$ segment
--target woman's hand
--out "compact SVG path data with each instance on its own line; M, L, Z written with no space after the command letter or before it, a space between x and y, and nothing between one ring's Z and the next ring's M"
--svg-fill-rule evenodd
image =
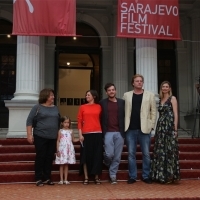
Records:
M26 127L27 131L27 141L31 144L33 144L34 140L34 138L32 134L32 126L28 126Z
M33 135L29 134L28 133L27 140L30 144L33 144L34 140L34 139Z
M176 131L174 131L174 137L177 138L178 136L178 132Z
M82 142L84 141L84 138L82 134L79 134L79 141Z
M60 152L58 150L56 154L58 158L59 156L60 158Z

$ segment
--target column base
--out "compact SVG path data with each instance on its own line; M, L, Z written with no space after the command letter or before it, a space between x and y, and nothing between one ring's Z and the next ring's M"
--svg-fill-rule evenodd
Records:
M5 100L5 105L9 110L9 121L8 132L6 136L6 138L26 138L26 120L31 109L34 105L38 103L38 101L36 100Z
M38 95L40 94L36 93L15 93L14 95L14 99L13 97L12 102L14 100L18 100L16 101L20 100L21 101L26 100L30 100L37 101L38 99Z

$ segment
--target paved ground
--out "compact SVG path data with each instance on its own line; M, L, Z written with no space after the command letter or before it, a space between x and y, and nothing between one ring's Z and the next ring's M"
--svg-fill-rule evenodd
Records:
M149 200L166 199L183 199L187 200L192 199L200 199L200 180L183 180L178 183L172 184L162 184L154 183L149 185L139 181L129 186L126 182L120 182L116 185L112 185L106 181L100 185L95 185L93 182L88 185L82 185L82 183L78 183L72 182L71 185L58 185L50 186L36 187L35 184L0 184L0 199L5 200L68 200L66 199L75 200L98 200L102 199L111 200L123 200L134 199L132 200L141 199Z

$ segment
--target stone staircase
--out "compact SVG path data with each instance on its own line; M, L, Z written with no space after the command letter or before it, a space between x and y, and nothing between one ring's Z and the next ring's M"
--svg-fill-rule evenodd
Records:
M34 182L34 167L35 151L34 146L29 144L25 139L0 139L0 183L25 183ZM181 179L200 179L200 139L184 138L179 138L180 161L181 175ZM69 165L69 181L82 181L84 177L79 176L78 169L79 171L80 148L80 144L75 144L75 148L77 163L73 165ZM125 181L128 177L128 166L127 157L128 155L126 146L124 146L122 155L121 162L117 176L118 180ZM139 145L137 148L137 155L138 175L138 179L142 178L141 177L142 161L142 156ZM59 166L54 164L53 167L52 180L56 182L59 181ZM103 165L103 172L101 176L101 180L105 181L109 180L108 172L107 168ZM152 153L154 140L152 137L152 144L150 150Z

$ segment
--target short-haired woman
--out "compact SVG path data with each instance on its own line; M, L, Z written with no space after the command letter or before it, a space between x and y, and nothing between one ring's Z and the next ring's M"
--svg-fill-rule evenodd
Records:
M54 156L56 149L57 133L58 135L60 115L58 108L54 104L54 90L47 88L40 91L38 103L37 105L33 106L29 114L26 122L27 132L27 139L30 144L34 143L36 152L35 165L35 174L36 186L43 186L44 184L51 185L55 185L51 180L52 163L53 163ZM33 124L35 115L36 117L36 124ZM33 135L32 132L32 127L33 129Z

